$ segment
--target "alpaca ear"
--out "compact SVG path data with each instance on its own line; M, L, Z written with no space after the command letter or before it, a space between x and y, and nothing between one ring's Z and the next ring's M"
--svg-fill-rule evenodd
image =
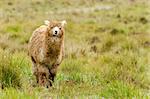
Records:
M45 25L49 26L50 22L51 21L45 20L44 23Z
M61 21L61 25L63 28L65 24L67 24L66 20L62 20L64 21Z

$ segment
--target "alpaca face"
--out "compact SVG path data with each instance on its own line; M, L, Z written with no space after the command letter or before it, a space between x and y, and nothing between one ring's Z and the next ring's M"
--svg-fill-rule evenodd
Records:
M56 28L55 26L52 30L52 33L54 37L60 35L61 31L61 26L60 28L56 26Z
M51 25L50 30L49 32L51 37L56 38L61 38L64 32L64 30L62 26L58 24L54 25L55 26Z
M45 23L49 28L49 35L54 38L61 38L63 36L64 32L64 26L66 23L66 21L59 21L61 22L53 21L49 22L51 21L45 21Z

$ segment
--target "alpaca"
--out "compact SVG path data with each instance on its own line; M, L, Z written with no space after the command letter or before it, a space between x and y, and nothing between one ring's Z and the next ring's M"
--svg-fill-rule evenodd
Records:
M46 20L44 25L41 26L34 31L30 39L29 44L29 55L31 58L31 59L33 66L33 74L35 75L37 82L39 85L47 87L52 86L52 82L53 82L56 75L58 66L60 65L63 59L64 55L64 32L65 34L64 26L66 23L66 21L50 21Z

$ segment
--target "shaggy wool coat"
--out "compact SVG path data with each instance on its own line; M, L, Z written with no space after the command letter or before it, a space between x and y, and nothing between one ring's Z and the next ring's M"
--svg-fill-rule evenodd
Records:
M36 76L37 82L38 83L43 86L50 86L52 85L51 81L54 81L54 77L55 77L57 71L57 67L59 66L62 61L64 54L64 29L61 23L55 21L53 22L52 22L47 25L43 25L36 29L33 33L30 39L29 46L29 55L31 58L33 65L33 74ZM60 27L60 33L57 37L53 37L51 30L54 28L52 27L57 27L55 26Z

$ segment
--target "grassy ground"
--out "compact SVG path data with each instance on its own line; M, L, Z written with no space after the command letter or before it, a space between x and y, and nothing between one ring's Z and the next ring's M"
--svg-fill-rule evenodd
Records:
M113 98L150 98L150 27L150 14L149 7L150 3L149 0L79 0L81 1L73 0L12 0L14 1L6 0L1 0L0 3L0 57L0 86L5 88L0 90L0 98L5 99L22 99L52 98L82 98L80 99L86 98L99 99L100 97ZM60 67L53 87L49 89L38 87L33 87L35 80L31 70L31 63L27 54L27 44L33 30L43 24L44 19L55 20L61 20L66 19L68 23L66 27L66 34L65 43L66 55L64 60Z

